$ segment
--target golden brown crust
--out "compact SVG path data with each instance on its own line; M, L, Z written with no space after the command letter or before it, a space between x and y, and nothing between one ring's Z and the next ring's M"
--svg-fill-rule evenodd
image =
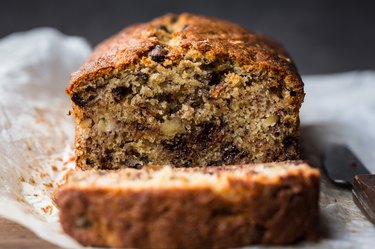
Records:
M57 202L60 209L60 218L64 231L84 245L141 248L229 248L242 246L250 244L282 244L291 243L303 238L315 240L317 236L319 181L319 174L317 170L306 167L292 167L279 176L273 176L263 173L246 175L246 177L227 176L228 185L219 190L215 186L208 184L196 185L190 184L170 186L130 188L111 186L91 186L87 187L68 184L59 190L57 196Z
M136 62L156 45L163 42L156 35L159 26L167 24L175 26L176 31L171 34L172 38L175 42L173 44L169 43L169 53L166 58L177 60L189 50L192 49L202 52L208 60L220 57L227 57L232 59L249 71L256 69L271 69L282 72L290 78L286 82L294 87L303 87L302 82L293 63L286 53L278 43L266 37L254 34L233 23L216 19L185 13L177 16L172 14L165 15L148 23L134 25L123 30L116 35L108 39L95 48L93 52L81 68L71 76L70 86L66 90L71 95L75 87L85 82L105 75L115 70L120 70Z

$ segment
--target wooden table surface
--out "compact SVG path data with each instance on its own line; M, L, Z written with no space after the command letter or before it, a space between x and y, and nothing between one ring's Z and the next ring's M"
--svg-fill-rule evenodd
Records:
M17 249L21 248L25 249L29 248L46 249L44 248L53 249L61 248L56 246L38 238L35 234L26 228L6 219L0 217L0 248L13 249Z

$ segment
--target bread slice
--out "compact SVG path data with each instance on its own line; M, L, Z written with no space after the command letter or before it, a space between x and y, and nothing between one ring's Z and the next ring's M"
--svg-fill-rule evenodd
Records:
M65 232L86 246L103 246L133 248L230 248L252 244L280 244L291 243L303 238L310 239L317 239L319 180L319 171L311 168L306 164L298 161L278 163L194 168L148 167L142 170L124 169L117 171L82 171L70 176L67 184L57 191L57 203L60 208L60 221Z
M221 20L188 14L163 16L148 23L131 26L105 41L96 48L85 63L72 77L67 91L73 103L73 112L76 118L76 164L83 169L116 169L124 167L139 167L143 165L177 165L188 167L193 165L206 166L260 162L268 162L298 159L299 117L299 110L304 97L303 84L294 64L284 50L275 42L260 35L254 34L235 24Z

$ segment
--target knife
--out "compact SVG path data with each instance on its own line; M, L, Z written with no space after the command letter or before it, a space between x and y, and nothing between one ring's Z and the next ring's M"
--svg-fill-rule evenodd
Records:
M367 218L375 225L375 175L371 174L368 170L347 146L338 144L331 144L325 151L323 162L323 166L328 177L333 183L339 186L344 187L352 188L353 201Z

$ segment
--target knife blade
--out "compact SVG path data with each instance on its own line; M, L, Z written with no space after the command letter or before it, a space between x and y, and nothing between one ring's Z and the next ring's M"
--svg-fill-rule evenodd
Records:
M359 159L354 154L347 146L340 144L331 144L325 151L323 162L323 166L328 177L333 183L339 186L352 188L353 201L368 219L375 224L375 175L372 175Z

